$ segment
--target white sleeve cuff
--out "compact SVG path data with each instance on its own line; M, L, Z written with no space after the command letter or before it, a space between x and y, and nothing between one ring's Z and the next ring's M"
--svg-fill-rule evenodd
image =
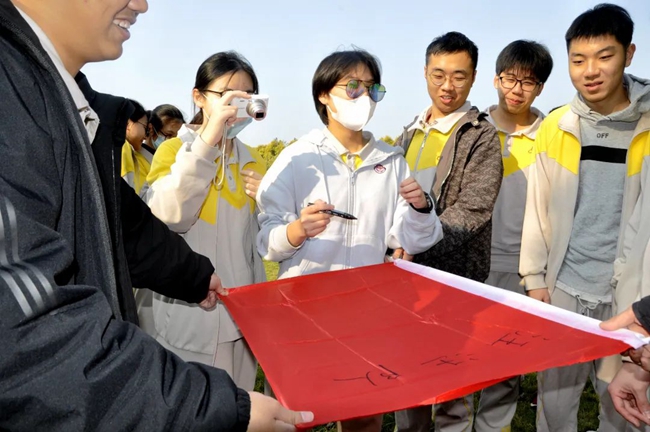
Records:
M277 228L272 231L272 244L276 247L273 247L281 253L288 253L292 254L303 246L305 242L298 246L294 246L289 242L287 233L288 223Z

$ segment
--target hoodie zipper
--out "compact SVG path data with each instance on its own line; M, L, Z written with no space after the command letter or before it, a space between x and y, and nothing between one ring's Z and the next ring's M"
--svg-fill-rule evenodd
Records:
M439 193L435 201L439 204L441 199L444 188L449 178L454 164L457 151L458 142L460 129L456 134L456 138L454 142L454 147L452 155L451 162L449 165L449 169L446 175L441 184ZM461 125L462 128L466 125Z
M417 175L419 163L420 159L421 159L422 153L428 139L431 129L428 129L424 136L423 140L417 155L413 171L413 174L417 181Z
M349 173L348 202L348 212L354 215L355 195L355 190L357 170L353 170L346 164ZM351 254L353 239L353 232L352 220L345 220L346 240L346 253L345 268L351 268Z

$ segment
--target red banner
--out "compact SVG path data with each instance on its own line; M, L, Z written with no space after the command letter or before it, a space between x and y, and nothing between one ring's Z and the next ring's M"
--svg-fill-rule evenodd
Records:
M405 262L400 262L282 280L235 289L222 299L242 331L265 372L279 401L289 409L314 411L316 424L398 410L420 405L444 402L467 394L509 377L594 359L623 352L634 337L629 333L616 340L597 330L597 321L561 310L526 297Z

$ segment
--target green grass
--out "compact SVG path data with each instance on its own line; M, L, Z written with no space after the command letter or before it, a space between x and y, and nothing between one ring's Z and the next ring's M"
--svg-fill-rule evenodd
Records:
M279 264L275 262L272 262L264 261L265 270L266 272L266 276L268 281L272 281L276 279L278 274L279 268Z
M535 432L536 409L530 406L531 401L535 398L537 384L536 379L536 374L531 374L526 376L522 382L520 396L515 416L512 422L512 432ZM599 407L598 398L593 389L592 385L589 383L582 395L578 417L578 432L584 432L591 430L597 430L598 426L598 413ZM265 262L266 275L269 281L277 279L279 265L277 263L269 262ZM394 432L394 417L392 413L384 416L382 432ZM313 429L318 432L333 432L337 430L335 424L330 424L321 426ZM256 390L260 391L263 387L264 377L263 371L259 368L256 384ZM478 394L475 394L475 406L478 406Z

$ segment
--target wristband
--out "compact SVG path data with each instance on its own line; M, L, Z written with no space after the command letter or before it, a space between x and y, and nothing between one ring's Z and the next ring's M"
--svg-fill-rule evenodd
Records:
M424 195L427 203L427 207L420 209L419 209L415 207L411 203L410 205L416 212L424 214L430 214L434 207L433 202L429 194L425 192Z

